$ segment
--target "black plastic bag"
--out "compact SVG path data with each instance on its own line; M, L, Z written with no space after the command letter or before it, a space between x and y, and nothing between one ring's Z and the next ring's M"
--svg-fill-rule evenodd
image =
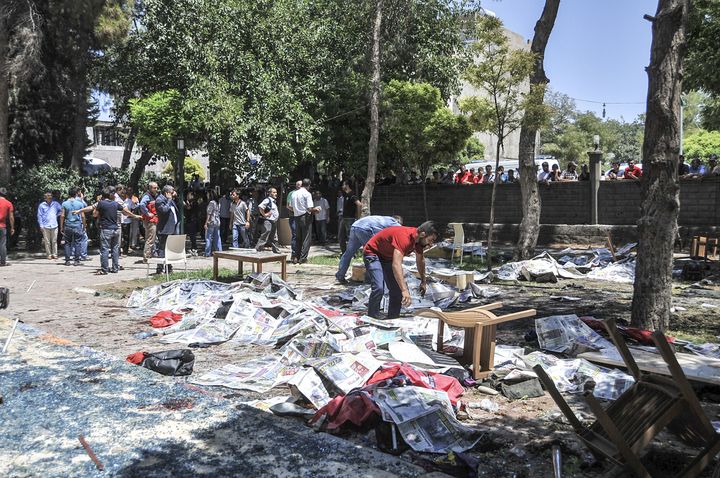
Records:
M140 366L168 376L183 376L190 375L193 369L195 357L193 352L187 348L180 350L172 350L150 353L147 354Z

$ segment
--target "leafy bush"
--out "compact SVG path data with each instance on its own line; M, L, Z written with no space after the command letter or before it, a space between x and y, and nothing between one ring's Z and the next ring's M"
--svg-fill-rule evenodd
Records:
M202 165L197 159L190 157L186 157L184 164L184 178L186 182L191 182L193 174L198 174L201 181L206 180L205 169ZM163 171L163 173L171 178L175 176L173 175L174 169L173 162L169 162L166 166Z
M684 139L684 152L687 159L699 158L700 159L705 160L712 154L720 154L720 131L712 131L700 130L688 136Z

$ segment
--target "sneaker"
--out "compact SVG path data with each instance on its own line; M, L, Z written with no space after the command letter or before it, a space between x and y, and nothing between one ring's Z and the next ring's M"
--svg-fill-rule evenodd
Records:
M66 266L70 266L71 264L72 263L68 260L66 260L64 264Z
M80 259L83 261L91 261L92 259L86 256Z
M303 264L307 263L307 259L301 259L297 262L299 262L299 264Z
M279 247L278 249L276 246L272 246L272 252L278 254L280 253Z
M79 261L75 261L73 264L73 266L80 266L81 264L81 262Z
M297 264L298 262L297 258L293 257L292 256L291 261L293 264Z
M116 269L110 269L109 272L112 273L118 273L118 270Z

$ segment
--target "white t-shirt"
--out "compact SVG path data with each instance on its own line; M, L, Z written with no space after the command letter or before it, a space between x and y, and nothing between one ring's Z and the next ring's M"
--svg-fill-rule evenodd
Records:
M313 207L313 202L312 195L304 187L294 191L291 199L293 211L295 217L302 216L308 213L309 209Z
M323 197L318 200L313 200L314 207L319 207L321 211L314 213L316 221L324 221L328 220L329 212L329 204L327 200Z

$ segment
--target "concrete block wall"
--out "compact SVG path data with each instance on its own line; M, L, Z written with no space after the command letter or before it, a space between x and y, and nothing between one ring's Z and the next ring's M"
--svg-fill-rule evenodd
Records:
M429 219L445 224L450 222L483 223L489 222L492 185L426 185L428 214ZM582 225L590 223L590 182L573 182L569 183L554 183L540 188L542 201L541 224L552 225ZM680 205L679 225L713 229L720 224L720 177L698 181L680 181ZM598 215L600 224L624 226L635 226L640 215L641 188L639 182L621 181L601 181L598 195ZM408 225L418 225L425 220L423 204L422 185L393 185L376 187L373 198L372 213L387 215L400 214ZM520 184L501 184L497 186L495 224L517 224L522 220Z

